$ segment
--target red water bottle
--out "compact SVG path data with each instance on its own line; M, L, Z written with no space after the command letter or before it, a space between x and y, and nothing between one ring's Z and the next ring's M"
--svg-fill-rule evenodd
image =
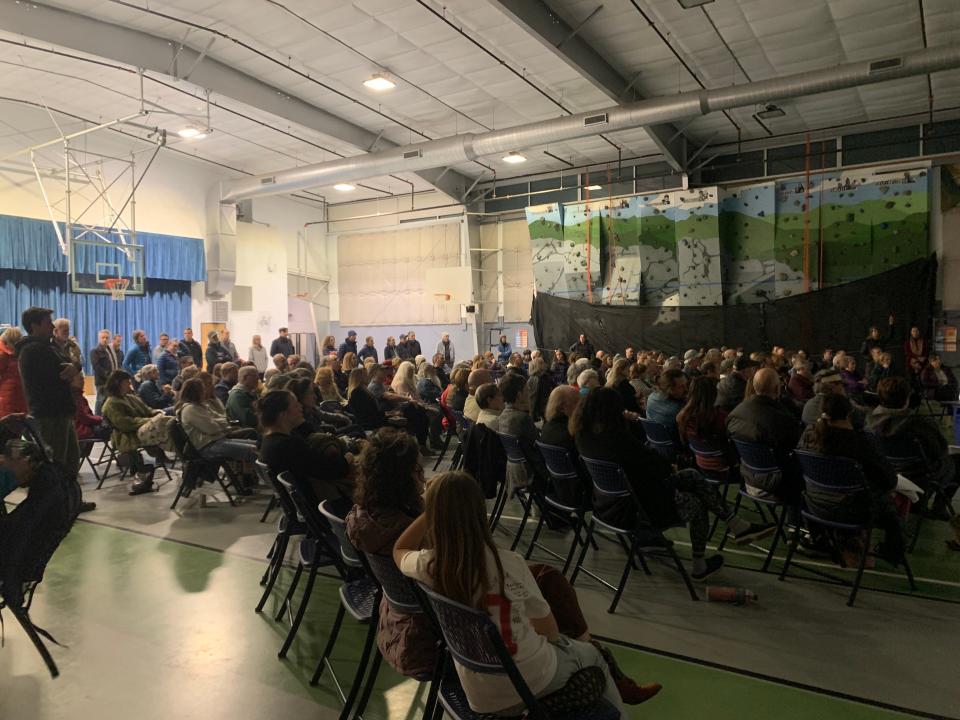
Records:
M758 597L753 591L745 588L741 588L721 586L707 586L706 591L708 601L719 602L725 602L741 606L749 604L757 601Z

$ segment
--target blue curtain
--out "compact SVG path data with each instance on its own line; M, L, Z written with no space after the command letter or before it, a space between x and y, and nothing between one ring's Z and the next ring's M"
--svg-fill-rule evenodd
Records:
M67 258L62 253L52 224L48 221L0 214L0 268L7 269L67 273L69 269ZM146 278L172 280L201 281L206 279L204 245L201 239L142 232L138 232L136 244L143 246L145 271ZM95 272L95 261L108 261L107 251L83 248L79 257L81 270L90 273Z
M21 312L32 305L54 309L54 317L65 317L71 320L73 335L77 338L84 353L85 371L90 374L89 352L96 345L98 332L105 328L124 337L122 347L125 353L132 345L132 331L140 328L148 334L152 348L161 331L180 338L183 329L191 324L191 286L189 281L147 278L145 282L146 295L130 296L125 301L113 301L109 295L72 293L68 289L69 278L65 272L42 272L23 270L0 270L0 322L19 327Z

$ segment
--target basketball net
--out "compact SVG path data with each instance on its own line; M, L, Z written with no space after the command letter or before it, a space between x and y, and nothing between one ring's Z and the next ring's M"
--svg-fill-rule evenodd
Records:
M111 296L114 301L121 301L125 300L125 296L130 280L127 278L108 278L103 281L105 286L110 292Z

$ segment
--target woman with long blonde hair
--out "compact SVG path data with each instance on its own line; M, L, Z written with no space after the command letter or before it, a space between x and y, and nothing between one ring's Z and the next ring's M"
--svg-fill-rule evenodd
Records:
M560 633L557 620L524 559L518 553L496 548L488 524L485 500L479 485L468 473L453 471L432 477L424 494L424 512L397 538L393 551L394 560L404 574L432 587L435 592L451 600L488 613L499 630L520 674L536 697L542 697L562 689L574 673L586 667L599 667L607 679L602 696L624 716L623 701L615 683L611 680L601 648L589 642L574 640ZM475 673L457 664L457 672L471 708L476 712L510 716L521 714L524 706L507 675ZM655 684L641 688L631 702L643 702L661 689Z
M413 400L421 400L416 388L415 373L414 365L408 361L403 361L397 368L390 386L397 395Z
M314 381L322 401L335 401L345 405L346 401L341 395L336 385L332 368L328 366L317 368Z

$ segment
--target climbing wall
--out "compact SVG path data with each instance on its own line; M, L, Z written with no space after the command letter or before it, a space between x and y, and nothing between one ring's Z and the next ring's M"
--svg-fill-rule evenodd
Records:
M628 197L600 203L600 243L602 259L603 294L602 299L603 304L622 305L637 305L642 303L642 262L640 240L640 221L635 204Z
M679 306L718 306L722 304L722 285L718 217L717 187L709 187L688 190L675 193L674 224L677 250Z
M775 229L775 188L773 182L719 190L719 229L721 241L721 261L723 281L723 304L738 304L760 302L775 298L775 283L778 271L774 253Z
M929 217L927 169L905 171L826 173L731 188L708 187L565 205L551 204L527 209L537 291L603 304L663 307L664 322L678 320L680 307L765 302L867 277L926 256L928 252Z

